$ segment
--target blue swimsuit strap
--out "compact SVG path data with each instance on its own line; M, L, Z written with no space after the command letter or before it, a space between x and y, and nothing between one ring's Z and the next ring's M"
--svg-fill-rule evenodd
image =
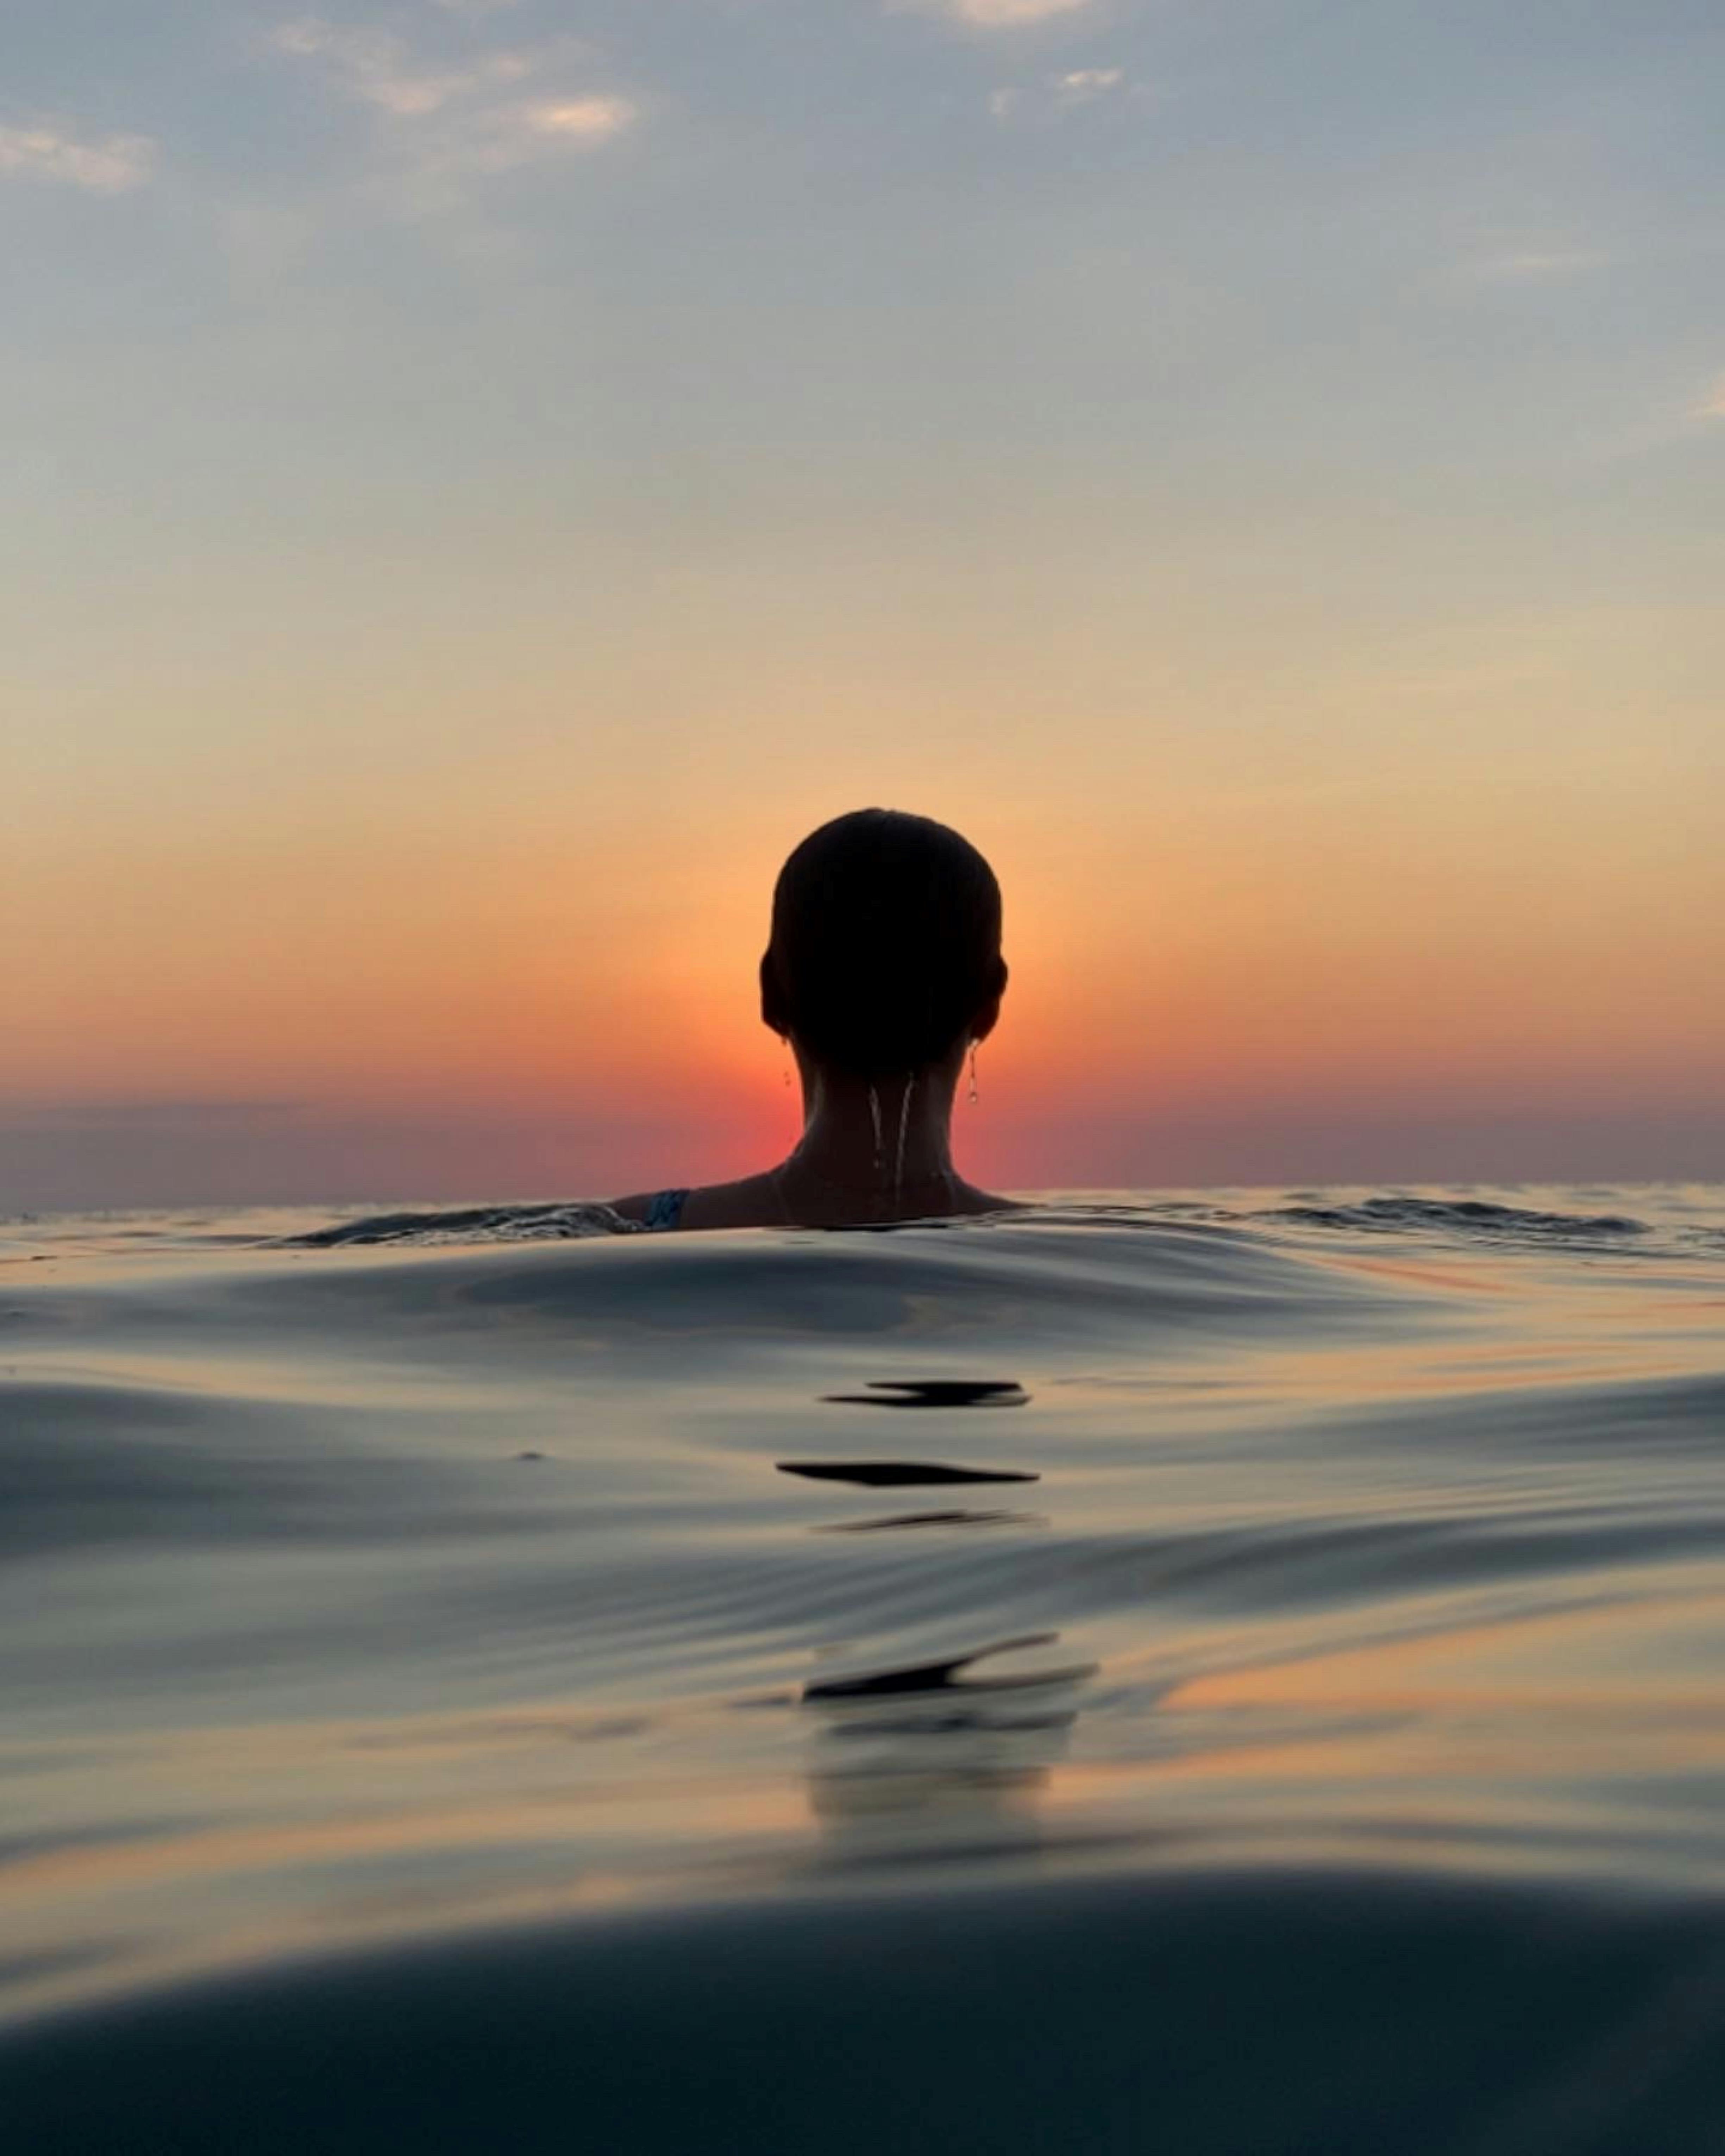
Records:
M685 1202L690 1194L688 1188L661 1190L651 1198L648 1206L644 1224L649 1230L670 1230L679 1227Z

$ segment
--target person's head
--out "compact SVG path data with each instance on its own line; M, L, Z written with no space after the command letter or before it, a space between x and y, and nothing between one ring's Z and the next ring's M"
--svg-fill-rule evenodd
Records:
M918 1072L960 1057L967 1044L984 1038L996 1023L1008 972L1001 954L1001 896L994 875L982 855L956 832L925 817L870 808L835 819L805 838L785 861L774 891L770 942L761 966L762 1019L813 1063L865 1081Z

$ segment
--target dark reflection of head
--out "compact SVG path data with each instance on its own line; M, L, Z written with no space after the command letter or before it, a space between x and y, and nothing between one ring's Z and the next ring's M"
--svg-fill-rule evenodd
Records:
M1027 1405L1030 1397L1019 1381L999 1379L980 1380L940 1379L892 1380L865 1380L864 1391L820 1395L822 1404L849 1404L878 1408L923 1409Z
M1040 1841L1035 1800L1066 1748L1089 1668L1036 1661L1020 1671L973 1676L972 1667L988 1656L1050 1649L1057 1635L999 1643L963 1656L811 1683L803 1694L804 1708L818 1717L809 1770L810 1805L824 1833L829 1861L916 1856L978 1856L1023 1851Z

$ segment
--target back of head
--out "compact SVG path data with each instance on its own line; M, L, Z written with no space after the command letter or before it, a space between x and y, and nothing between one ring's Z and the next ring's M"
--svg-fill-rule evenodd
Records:
M1001 897L995 875L980 853L957 833L928 818L871 808L845 815L818 829L793 850L780 874L773 896L771 942L762 967L764 1016L775 1030L793 1034L812 1056L857 1078L875 1079L922 1070L961 1046L981 1013L992 1010L1006 979L1000 952Z

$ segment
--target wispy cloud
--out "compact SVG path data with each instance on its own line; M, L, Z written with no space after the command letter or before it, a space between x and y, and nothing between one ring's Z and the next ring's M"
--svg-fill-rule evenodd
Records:
M1093 4L1093 0L892 0L896 7L922 5L968 26L986 30L1008 29L1034 25L1064 15L1075 13Z
M517 108L513 116L529 133L572 141L603 141L624 131L636 117L636 107L628 100L613 95L592 95L525 105Z
M1068 72L1056 78L1053 86L1058 101L1068 105L1090 102L1122 87L1125 71L1117 68L1091 68Z
M27 125L0 126L0 176L15 176L43 182L70 186L96 194L121 194L141 186L151 177L157 147L151 137L128 133L82 139L64 126L44 121Z
M627 131L639 116L634 103L624 97L596 94L573 97L517 100L491 105L463 116L459 123L442 128L421 145L415 167L422 177L436 181L462 174L501 173L562 152L599 148Z
M988 99L988 109L996 119L1004 122L1016 119L1055 119L1080 107L1121 95L1137 98L1144 94L1130 88L1124 69L1117 67L1093 67L1054 74L1030 86L1010 86L996 90Z
M533 62L524 54L509 51L493 52L464 69L434 69L415 64L403 38L377 29L340 28L313 17L280 26L271 40L278 50L288 55L323 62L345 91L399 118L421 117L437 112L449 103L479 91L520 82L532 72Z
M574 151L597 149L624 132L639 116L635 102L618 94L573 86L571 78L588 56L583 46L566 38L532 48L497 48L464 57L459 64L428 61L393 29L334 25L321 17L306 17L280 25L270 40L278 53L319 65L337 93L378 112L393 183L418 208L450 199L463 176L495 174ZM472 0L434 0L443 13L467 16L497 12L497 0L480 8Z
M1574 248L1509 249L1476 258L1466 265L1466 275L1477 280L1502 283L1535 283L1562 280L1604 266L1607 257L1594 250Z
M1697 408L1697 417L1725 419L1725 373L1722 373Z
M1060 15L1076 12L1091 3L1091 0L952 0L952 11L962 20L981 28L1000 28L1034 23Z

